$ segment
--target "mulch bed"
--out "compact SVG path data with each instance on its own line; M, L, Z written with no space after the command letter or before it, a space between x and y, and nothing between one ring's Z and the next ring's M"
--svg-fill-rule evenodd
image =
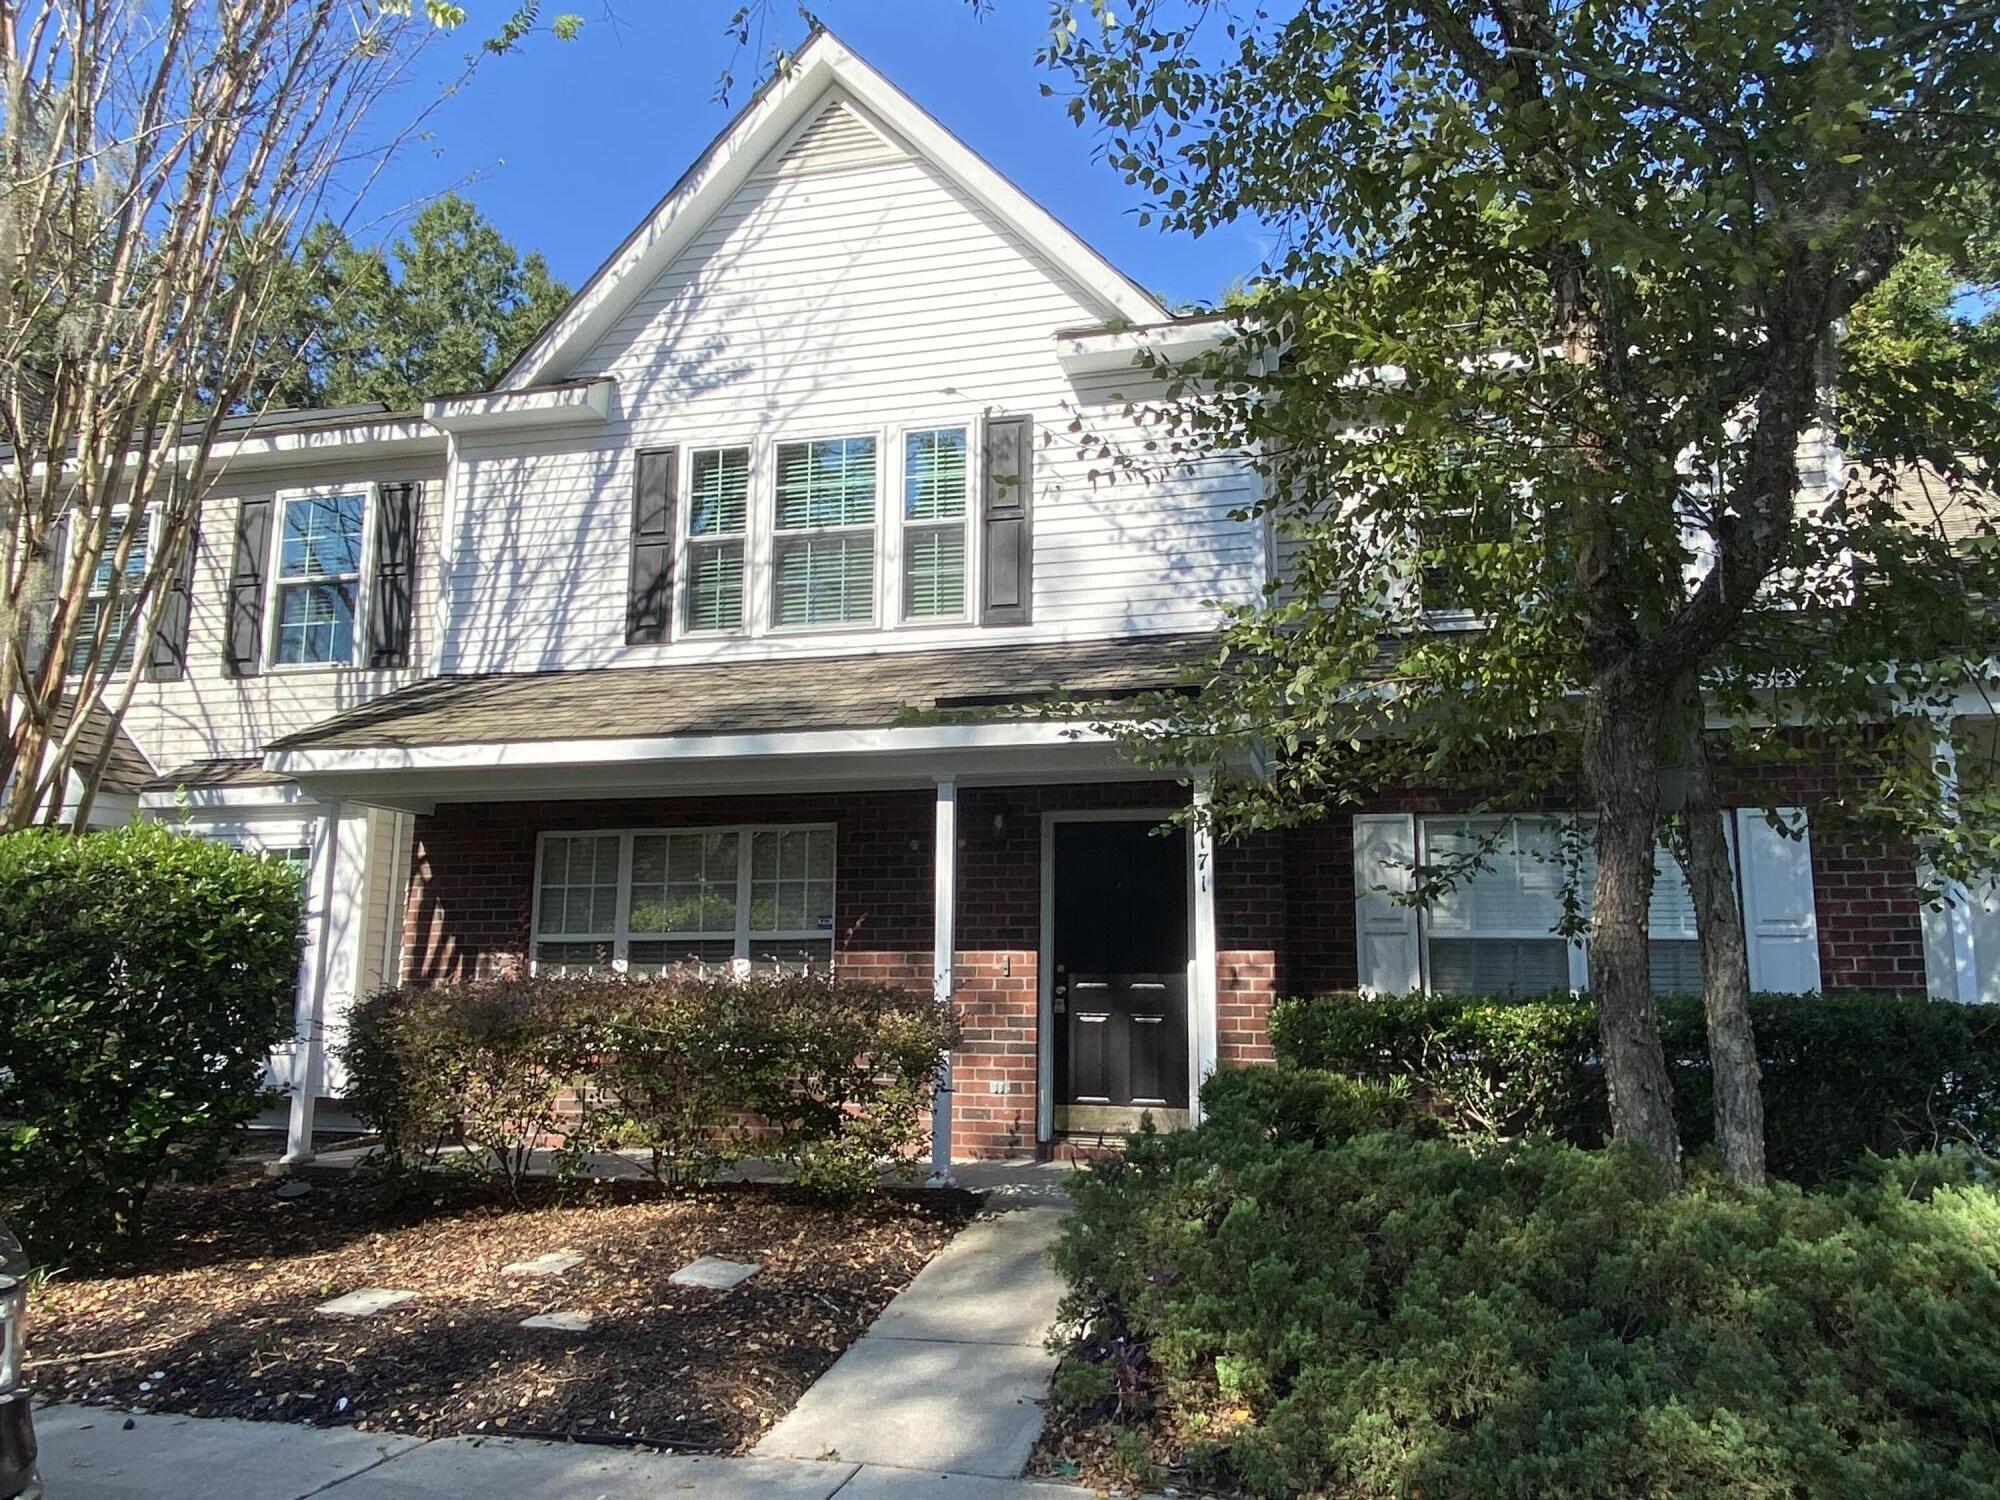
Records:
M852 1206L822 1206L775 1186L729 1186L664 1197L609 1184L562 1202L540 1184L522 1206L498 1205L487 1185L443 1181L416 1202L393 1203L362 1182L320 1183L306 1198L281 1199L255 1165L241 1164L216 1185L163 1187L148 1206L148 1247L140 1261L91 1274L61 1273L36 1289L29 1320L29 1380L39 1397L195 1415L284 1420L439 1436L482 1432L563 1436L719 1452L741 1452L781 1416L960 1227L974 1204L967 1196L880 1197ZM705 1253L764 1265L758 1276L727 1293L669 1285L669 1274ZM314 1314L314 1305L364 1286L418 1291L418 1299L360 1320ZM499 1267L555 1250L581 1252L584 1262L555 1279L502 1276ZM523 1316L560 1310L590 1313L594 1326L580 1334L520 1329Z

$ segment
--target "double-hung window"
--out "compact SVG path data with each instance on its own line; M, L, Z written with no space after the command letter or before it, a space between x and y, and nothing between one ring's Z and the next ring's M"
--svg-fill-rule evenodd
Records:
M775 500L771 621L777 629L871 622L874 617L877 475L877 440L870 435L777 444L775 454Z
M138 644L134 601L143 584L155 529L153 516L148 516L141 535L135 536L120 580L117 559L129 519L122 513L108 517L103 550L88 583L72 639L68 670L80 675L90 668L97 632L108 610L111 616L103 653L96 658L101 669L108 662L113 671L130 667Z
M750 450L744 447L693 450L690 465L684 628L690 632L738 631L744 624L746 545L750 475Z
M280 665L346 665L354 662L368 497L367 488L279 496L278 555L274 570L273 661Z
M595 967L652 975L679 964L705 964L764 969L828 968L833 956L835 830L829 826L757 827L547 834L541 841L535 921L535 963L542 973Z
M905 432L903 457L902 614L905 620L962 620L966 611L968 455L968 431L963 426Z
M1562 936L1565 884L1572 880L1578 922L1587 922L1595 874L1594 855L1587 845L1571 860L1557 822L1535 818L1433 818L1421 820L1421 862L1435 867L1485 851L1482 865L1467 872L1424 910L1421 918L1429 989L1440 994L1529 995L1588 985L1588 945ZM1656 848L1654 884L1649 916L1651 987L1660 994L1700 992L1699 950L1691 897L1679 862L1666 848Z
M1423 913L1430 989L1440 993L1482 995L1530 995L1571 987L1570 941L1557 930L1563 919L1564 856L1558 824L1544 819L1427 819L1422 822L1420 861L1436 869L1484 854L1477 868L1467 868Z

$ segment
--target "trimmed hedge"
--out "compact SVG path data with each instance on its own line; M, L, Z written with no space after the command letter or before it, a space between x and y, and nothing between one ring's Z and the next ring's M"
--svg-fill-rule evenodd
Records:
M138 1233L144 1201L153 1184L170 1173L202 1179L218 1170L234 1134L265 1103L264 1070L271 1048L291 1035L301 916L300 881L290 869L153 823L77 838L40 830L0 836L0 1192L19 1200L15 1225L39 1260L91 1258Z
M1125 1159L1079 1174L1055 1261L1069 1283L1064 1314L1075 1334L1055 1383L1060 1423L1109 1426L1109 1451L1134 1457L1130 1479L1157 1487L1152 1458L1184 1464L1175 1481L1259 1494L1446 1500L1869 1495L1993 1496L2000 1483L2000 1195L1971 1179L1965 1158L1880 1161L1837 1188L1812 1193L1786 1183L1752 1194L1698 1171L1686 1192L1668 1195L1642 1155L1541 1141L1476 1145L1366 1124L1370 1097L1390 1119L1404 1107L1385 1090L1340 1079L1314 1083L1262 1070L1214 1079L1200 1130L1135 1138Z
M1964 1143L1991 1153L2000 1137L2000 1011L1918 997L1758 995L1751 1003L1763 1077L1769 1166L1776 1174L1810 1185L1846 1171L1864 1156ZM1478 999L1419 995L1386 999L1339 995L1280 1001L1270 1018L1273 1043L1282 1063L1379 1081L1403 1077L1458 1133L1501 1140L1541 1132L1585 1147L1603 1142L1609 1125L1594 1006L1588 997ZM1660 1002L1661 1032L1676 1088L1682 1139L1693 1150L1713 1141L1712 1080L1700 997L1668 997Z
M590 1152L613 1145L642 1147L662 1186L704 1181L728 1160L752 1154L783 1160L807 1190L843 1196L871 1187L884 1160L905 1156L920 1143L940 1052L956 1040L953 1012L928 994L815 974L730 976L688 969L650 980L615 976L527 977L496 982L385 991L355 1007L344 1052L353 1104L382 1135L386 1158L400 1164L434 1160L446 1146L459 1147L517 1194L536 1148L559 1138L558 1170L573 1174Z

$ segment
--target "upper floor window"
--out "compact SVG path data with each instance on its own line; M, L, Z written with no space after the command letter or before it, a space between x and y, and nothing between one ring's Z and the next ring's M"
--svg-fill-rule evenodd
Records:
M109 516L100 560L90 576L72 639L68 671L79 675L90 669L98 631L107 609L111 614L103 652L95 658L100 667L122 670L132 665L140 632L135 628L135 600L144 580L158 517L149 514L141 534L134 537L114 599L114 580L118 579L117 557L129 519L122 513Z
M278 499L278 554L273 576L273 661L279 665L347 665L354 662L368 497L366 488L281 495Z
M634 469L633 536L628 598L627 640L648 645L676 639L970 623L977 615L974 596L981 536L977 498L983 470L974 423L918 422L837 436L649 449L639 454Z
M872 435L777 444L771 619L780 628L871 622L874 617L877 472L877 441Z
M911 431L904 436L902 567L902 614L908 620L962 619L966 612L966 524L969 464L967 428L957 427Z
M751 452L747 447L696 449L691 456L684 624L688 631L727 631L740 629L744 622L746 551Z

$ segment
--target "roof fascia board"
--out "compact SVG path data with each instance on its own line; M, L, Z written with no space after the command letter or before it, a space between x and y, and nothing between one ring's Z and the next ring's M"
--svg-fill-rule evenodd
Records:
M265 769L287 777L388 772L512 769L700 761L746 760L843 755L871 755L989 749L1013 749L1108 742L1109 737L1084 727L1037 721L1005 724L916 726L904 728L778 732L758 734L497 742L450 745L275 750L265 757Z
M341 800L425 812L441 801L570 801L643 796L649 798L730 795L770 790L774 766L769 757L671 762L636 762L592 769L588 776L578 776L576 768L544 766L482 770L320 773L306 777L307 790L325 801ZM1066 743L1041 747L822 756L786 763L782 771L786 790L798 792L875 791L932 786L942 777L964 786L1004 786L1160 779L1160 771L1137 765L1113 743Z
M1149 358L1165 361L1186 361L1215 353L1240 336L1241 330L1233 323L1214 320L1202 320L1182 324L1172 323L1128 329L1075 331L1056 334L1058 355L1064 366L1075 374L1120 370L1140 366Z
M310 428L246 438L218 445L211 451L210 463L215 469L258 467L266 464L309 462L325 459L366 458L404 453L444 451L444 434L426 420L411 418L332 428ZM182 449L177 456L191 459L196 451L192 446Z
M586 381L533 388L437 398L425 403L424 416L434 427L456 434L503 428L517 430L600 424L609 420L617 380L608 376Z
M204 811L223 809L245 811L261 809L294 812L315 806L296 785L259 784L251 786L226 787L154 788L139 793L139 806L145 811L172 814L185 810Z
M821 31L803 48L790 69L768 82L705 150L659 204L588 281L568 307L502 377L496 389L515 390L556 379L610 327L627 299L618 293L633 280L659 274L832 88L838 87L904 139L1102 305L1107 315L1137 324L1166 321L1168 311L827 31Z
M209 448L206 463L209 476L283 465L369 459L417 454L444 454L446 434L418 416L409 416L338 425L321 424L221 438ZM192 463L201 451L197 443L180 442L166 452L166 460L178 464ZM38 476L46 472L46 464L37 464L33 471ZM136 448L127 457L136 459Z

